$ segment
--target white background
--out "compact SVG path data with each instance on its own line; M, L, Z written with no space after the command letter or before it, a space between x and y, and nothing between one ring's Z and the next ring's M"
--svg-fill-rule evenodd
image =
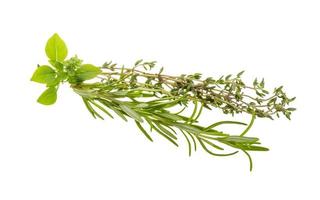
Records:
M319 1L304 0L234 1L163 1L91 1L0 0L0 74L1 97L0 102L0 200L21 199L69 199L261 199L319 199L319 148L319 90L318 71L320 63L320 8ZM188 158L185 142L181 140L181 147L177 148L153 133L154 143L148 142L131 122L127 123L120 120L94 120L86 110L81 101L66 85L60 89L57 103L53 106L43 106L35 102L44 87L29 80L37 64L46 64L44 48L46 40L55 32L59 33L69 46L69 55L77 54L87 62L99 65L108 59L128 66L138 59L157 60L167 73L175 74L201 72L206 76L217 76L246 70L245 79L250 82L256 77L265 77L267 89L283 85L290 96L298 96L294 106L298 108L289 122L283 118L275 121L258 120L249 135L261 137L263 145L270 147L271 151L253 153L254 171L249 173L247 158L242 154L226 158L215 158L200 150ZM204 118L209 122L221 119L232 119L217 112L207 112ZM238 119L249 120L247 116L241 114Z

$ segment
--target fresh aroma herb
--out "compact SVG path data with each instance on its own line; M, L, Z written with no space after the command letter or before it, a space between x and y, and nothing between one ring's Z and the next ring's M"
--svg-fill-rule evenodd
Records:
M288 106L295 98L288 97L281 86L276 88L271 92L266 89L264 80L255 79L252 85L245 84L241 78L243 71L235 75L223 76L217 79L212 77L202 78L202 74L198 73L173 76L163 74L163 67L155 72L156 61L148 62L141 60L136 61L132 67L119 66L110 61L98 67L91 64L85 64L76 56L66 59L68 52L67 46L58 34L54 34L47 42L45 49L50 65L40 65L35 71L31 80L46 85L47 89L38 97L38 102L44 105L51 105L56 102L59 85L63 83L69 83L71 88L82 98L85 106L94 118L102 119L106 116L113 118L117 116L125 121L134 120L137 127L148 140L153 141L152 131L165 138L174 145L178 147L178 138L186 140L189 155L200 146L208 153L215 156L230 156L242 151L248 157L250 164L250 170L252 170L252 160L248 151L268 151L268 148L261 146L258 138L246 136L256 118L267 118L271 119L282 114L289 119L295 109ZM232 114L245 113L251 115L251 121L247 123L236 121L222 121L214 122L210 125L204 125L200 123L199 118L202 114L204 109L212 110L214 108L220 109L225 114ZM231 135L219 129L221 125L239 126L242 131L239 135ZM192 113L186 114L188 106L192 106Z

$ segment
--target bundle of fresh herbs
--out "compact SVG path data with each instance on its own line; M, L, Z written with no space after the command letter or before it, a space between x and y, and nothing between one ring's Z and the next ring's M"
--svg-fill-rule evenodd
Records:
M146 62L142 60L136 61L132 67L127 68L108 61L99 67L89 64L85 64L76 56L66 59L68 53L67 46L58 34L54 34L47 42L45 49L50 65L38 65L31 79L32 81L45 84L47 88L38 98L38 102L45 105L51 105L56 102L58 89L61 83L69 83L74 92L81 97L85 106L93 117L103 119L103 114L112 118L116 115L125 121L132 119L138 128L148 140L153 141L150 132L154 131L165 138L174 145L178 146L178 136L181 135L187 142L189 155L200 146L208 153L215 156L231 156L241 151L248 156L250 163L250 170L252 170L252 161L248 151L269 151L266 147L260 146L259 138L246 136L257 117L271 119L282 114L289 119L291 114L295 109L287 106L296 98L289 98L283 90L283 86L276 88L271 93L264 88L264 80L259 81L255 79L252 85L245 84L241 78L243 71L234 76L230 75L224 76L217 79L210 77L203 79L200 73L176 76L167 75L163 74L163 68L154 72L156 62ZM219 108L224 114L246 113L251 115L251 120L248 124L237 121L218 121L206 126L200 123L199 118L205 109ZM244 130L238 135L231 135L218 129L220 125L237 125ZM186 116L187 106L192 107L192 113ZM226 147L232 151L224 152Z

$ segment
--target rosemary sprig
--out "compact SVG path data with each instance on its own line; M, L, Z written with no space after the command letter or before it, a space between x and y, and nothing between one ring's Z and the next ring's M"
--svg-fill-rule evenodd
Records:
M154 131L176 146L179 146L178 140L182 134L188 145L188 151L189 157L194 149L196 152L198 144L208 153L215 156L228 156L233 155L241 151L249 158L251 171L252 169L252 160L248 151L268 151L268 149L260 145L259 138L245 136L252 126L256 117L272 119L276 116L285 115L289 120L291 114L295 109L287 106L296 98L289 98L283 90L282 86L274 89L272 93L265 89L264 78L259 82L256 78L251 85L246 85L241 78L243 71L234 76L230 75L224 76L217 79L210 77L202 79L200 73L188 75L174 76L163 74L163 68L154 73L156 61L148 62L139 59L132 67L127 68L111 62L106 62L100 67L89 64L85 64L76 56L66 59L68 52L66 43L55 33L47 42L45 50L51 66L47 65L38 66L31 79L36 82L46 84L47 88L38 99L39 103L46 105L54 104L57 98L57 91L60 84L69 83L71 87L82 99L86 107L93 117L103 119L105 115L112 118L116 115L125 121L133 119L137 127L145 136L148 140L153 141L150 133ZM247 113L252 116L249 124L236 121L217 121L208 126L201 125L199 119L204 109L218 108L225 114ZM238 135L232 135L219 130L219 125L239 125L243 131ZM193 110L190 116L186 115L186 108L193 104ZM172 110L179 108L178 113ZM86 82L92 79L96 82Z

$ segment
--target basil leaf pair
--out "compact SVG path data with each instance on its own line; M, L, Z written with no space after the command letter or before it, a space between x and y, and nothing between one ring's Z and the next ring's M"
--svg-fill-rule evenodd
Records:
M103 71L100 68L90 64L74 64L72 58L65 61L68 54L67 44L61 39L59 35L55 33L52 37L49 38L45 47L45 53L49 59L49 63L53 66L43 65L38 67L32 75L31 80L38 83L46 84L47 88L40 96L38 99L38 102L45 105L50 105L55 103L57 98L57 92L58 86L61 81L68 80L72 84L77 84L87 80L93 79ZM69 66L73 67L70 69L74 70L74 73L68 73Z
M33 74L31 80L32 81L39 83L46 84L47 88L39 97L37 101L40 103L44 105L51 105L55 103L57 98L57 93L58 85L60 81L60 77L58 75L57 71L51 67L47 65L42 65L37 68ZM59 63L63 62L66 57L67 57L68 51L67 47L64 41L60 38L58 34L54 34L47 42L45 49L45 51L50 63ZM58 67L54 64L52 65L58 70L62 70L62 66L61 68L56 68Z

